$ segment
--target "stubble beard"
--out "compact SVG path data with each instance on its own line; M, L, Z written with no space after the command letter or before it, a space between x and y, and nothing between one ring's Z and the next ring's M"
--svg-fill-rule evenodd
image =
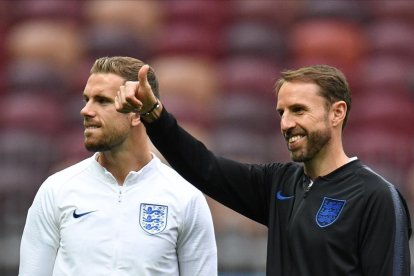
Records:
M110 137L102 138L96 141L88 141L88 137L85 137L84 144L85 147L88 151L93 152L100 152L109 151L111 150L118 145L122 143L125 139L124 137L112 135Z
M321 131L322 130L312 132L307 134L306 138L307 140L307 144L305 148L296 152L290 151L290 155L292 160L296 162L307 162L311 160L330 142L331 138L331 133L327 127L325 130Z
M84 144L86 149L91 152L101 152L110 150L112 148L109 145L101 143L97 144L96 143L94 144L85 142Z

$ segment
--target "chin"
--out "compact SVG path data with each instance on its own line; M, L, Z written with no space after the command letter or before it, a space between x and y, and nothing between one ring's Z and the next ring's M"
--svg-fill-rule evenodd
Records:
M306 155L302 152L297 152L299 153L295 154L291 152L290 154L291 158L294 162L306 162L311 160L312 158L310 156Z
M91 152L100 152L108 150L108 149L105 145L97 144L85 143L84 145L87 150Z

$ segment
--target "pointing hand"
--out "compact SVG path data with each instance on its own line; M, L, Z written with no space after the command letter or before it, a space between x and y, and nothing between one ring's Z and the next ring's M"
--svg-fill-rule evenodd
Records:
M128 81L123 85L121 86L115 99L115 106L118 112L125 113L133 112L137 112L143 114L147 112L152 109L157 102L157 100L147 79L147 75L149 68L148 64L141 67L138 73L138 81Z

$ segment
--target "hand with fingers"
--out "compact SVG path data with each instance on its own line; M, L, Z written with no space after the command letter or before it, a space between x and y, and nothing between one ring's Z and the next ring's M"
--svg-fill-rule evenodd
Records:
M135 112L139 113L143 117L150 115L155 111L157 111L161 105L154 94L149 83L147 79L147 75L149 68L148 64L141 67L138 73L138 82L134 81L128 81L123 85L121 86L115 99L115 106L118 112L124 113Z

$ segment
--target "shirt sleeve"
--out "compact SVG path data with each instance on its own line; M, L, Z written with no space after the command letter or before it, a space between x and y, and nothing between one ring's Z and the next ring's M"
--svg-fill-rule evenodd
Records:
M217 276L217 250L212 219L205 197L201 193L197 193L188 204L183 217L183 226L179 234L177 249L180 273L180 276L192 276L196 275L201 276Z
M53 274L53 269L59 244L59 232L54 213L54 204L53 195L50 188L43 184L36 195L31 207L29 209L21 241L20 253L19 276L49 276Z

